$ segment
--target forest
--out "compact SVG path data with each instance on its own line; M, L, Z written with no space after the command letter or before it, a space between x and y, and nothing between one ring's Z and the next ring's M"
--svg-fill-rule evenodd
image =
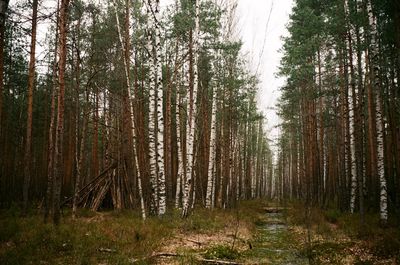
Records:
M41 73L35 70L35 46L29 44L15 12L9 15L4 28L3 74L2 112L2 203L5 207L14 201L22 201L24 210L34 201L42 202L47 216L51 215L55 223L59 223L59 207L70 204L75 211L78 207L87 207L94 210L104 207L119 209L141 208L143 215L162 215L171 207L182 207L182 216L187 215L192 205L198 203L208 208L219 207L233 207L238 199L249 199L265 195L270 178L271 154L263 127L264 120L256 105L257 78L247 71L243 58L239 57L240 42L229 38L230 24L221 25L223 18L229 22L229 13L222 15L221 7L210 1L193 4L189 1L177 2L161 17L159 1L144 3L137 1L92 3L63 1L59 3L56 20L46 38L48 45ZM38 12L37 1L32 3L32 31L30 43L35 43ZM25 56L28 48L30 57Z
M275 74L286 82L279 89L280 97L273 108L279 117L278 137L271 137L270 118L263 109L259 94L265 80L252 66L240 34L239 0L0 0L0 264L399 264L400 257L400 2L396 0L294 0L282 38L280 65ZM269 50L267 37L263 49Z

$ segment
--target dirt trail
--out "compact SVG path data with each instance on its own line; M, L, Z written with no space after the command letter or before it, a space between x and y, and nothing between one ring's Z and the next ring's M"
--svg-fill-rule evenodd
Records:
M252 249L248 251L247 256L248 254L249 259L245 264L266 264L299 265L308 264L308 260L300 255L297 251L295 246L296 242L293 242L290 230L285 219L285 208L279 207L270 207L264 208L265 212L262 220L257 224L257 236Z

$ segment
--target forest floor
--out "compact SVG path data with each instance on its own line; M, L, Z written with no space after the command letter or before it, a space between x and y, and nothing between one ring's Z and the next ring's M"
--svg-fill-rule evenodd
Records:
M86 210L80 210L78 220L72 220L70 211L64 211L62 222L58 227L43 223L41 214L32 212L28 217L20 218L18 208L0 211L0 264L96 264L100 265L113 264L308 264L310 259L312 264L400 264L400 230L393 225L384 229L380 228L376 216L368 216L366 224L361 231L357 216L330 211L312 210L308 231L305 220L304 207L299 204L292 204L284 209L277 204L263 201L242 202L238 209L209 211L204 209L197 209L186 219L181 219L178 211L170 212L162 218L149 218L144 224L138 212L129 211L115 212L111 211L94 213ZM307 241L309 230L311 244Z

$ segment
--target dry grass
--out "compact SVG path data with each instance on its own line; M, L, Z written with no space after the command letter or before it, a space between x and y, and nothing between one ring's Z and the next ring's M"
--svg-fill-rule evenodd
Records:
M298 248L310 257L315 264L380 264L385 265L400 264L400 232L395 226L391 226L383 228L380 226L377 216L373 215L367 215L365 225L360 227L359 216L330 210L311 209L311 250L307 241L307 232L304 206L297 205L289 211L292 232L300 243Z
M159 264L191 264L192 253L203 253L209 248L216 245L235 245L235 249L239 251L246 248L246 242L252 235L254 227L253 220L260 202L249 202L235 210L217 210L211 211L198 208L188 219L181 219L179 211L171 211L162 218L154 217L143 222L140 217L140 213L133 211L92 213L85 210L80 211L80 218L72 220L69 213L65 213L61 223L57 228L50 224L43 224L41 215L33 214L25 218L20 218L18 213L7 211L0 212L0 264L4 265L33 264L132 264L136 260L149 256L157 252L170 252L179 253L187 258L170 259L155 261L144 260L141 264L150 264L163 262Z

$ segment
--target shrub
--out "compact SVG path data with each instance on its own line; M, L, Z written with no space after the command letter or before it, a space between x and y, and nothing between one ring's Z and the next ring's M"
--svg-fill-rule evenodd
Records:
M207 250L204 256L205 258L210 259L221 259L234 260L240 257L240 253L235 249L233 249L229 246L225 245L215 245Z
M338 218L339 219L341 215L340 211L339 211L336 209L330 209L332 210L327 210L325 213L325 219L329 222L335 224L339 223L338 222Z
M2 221L1 223L0 221L0 242L5 242L9 240L15 236L18 232L19 230L19 226L15 218L13 218L11 219Z

